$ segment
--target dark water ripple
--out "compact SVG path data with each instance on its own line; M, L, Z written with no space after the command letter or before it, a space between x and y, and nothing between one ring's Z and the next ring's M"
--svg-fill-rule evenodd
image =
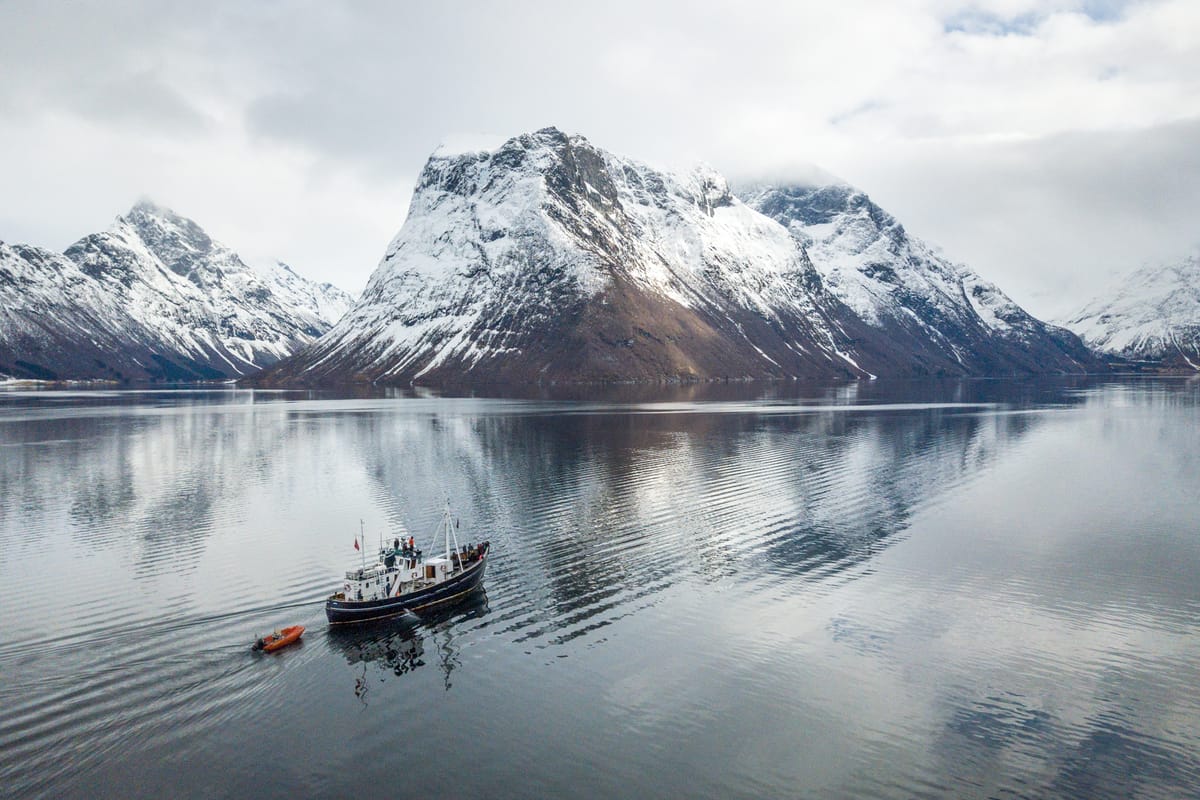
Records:
M367 781L403 795L437 780L450 796L943 797L1194 797L1200 781L1199 527L1192 508L1200 471L1200 388L1180 380L1049 384L963 383L774 388L759 398L728 387L679 387L676 397L651 397L639 388L605 401L209 392L35 392L0 395L0 577L6 588L0 632L0 783L11 796L346 796ZM453 500L464 540L490 538L494 548L484 592L442 614L360 630L328 630L320 605L341 571L354 565L360 518L367 543L411 533L427 548L445 498ZM255 635L294 621L309 627L302 644L271 657L248 652ZM445 771L445 756L464 759L471 769Z

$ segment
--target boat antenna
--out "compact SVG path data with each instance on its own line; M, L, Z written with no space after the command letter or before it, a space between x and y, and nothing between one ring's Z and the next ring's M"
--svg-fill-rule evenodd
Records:
M360 517L360 539L362 542L362 546L360 550L360 554L362 561L362 567L365 572L365 551L366 547L365 538L365 526L364 522Z

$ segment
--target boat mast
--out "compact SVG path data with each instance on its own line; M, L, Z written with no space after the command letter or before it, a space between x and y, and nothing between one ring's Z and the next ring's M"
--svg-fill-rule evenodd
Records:
M362 543L362 547L360 549L360 554L362 562L362 567L365 572L365 549L366 545L365 540L365 527L364 522L360 517L360 539Z
M452 535L454 540L454 552L458 552L459 548L456 533L454 533L453 521L450 508L449 501L447 500L444 518L444 523L446 526L446 559L448 563L452 563L451 558L450 542Z

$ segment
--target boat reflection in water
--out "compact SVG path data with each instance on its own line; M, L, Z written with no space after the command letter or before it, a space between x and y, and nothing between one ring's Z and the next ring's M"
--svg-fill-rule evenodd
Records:
M355 680L355 695L366 704L370 677L373 672L379 680L406 675L433 660L442 670L444 690L452 688L451 674L460 665L454 632L455 626L465 621L478 618L488 613L487 591L480 585L452 608L426 612L419 616L410 614L378 622L331 628L328 635L331 646L342 654L351 666L362 665Z

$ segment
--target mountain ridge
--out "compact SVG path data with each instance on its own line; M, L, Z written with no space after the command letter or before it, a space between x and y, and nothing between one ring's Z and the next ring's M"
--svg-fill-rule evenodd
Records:
M925 258L958 297L943 304L963 347L928 342L946 335L935 326L905 321L916 300L887 317L885 326L856 293L835 290L862 270L834 270L809 256L814 222L776 219L738 198L725 179L709 167L673 175L597 148L583 137L548 128L511 138L494 151L431 155L416 184L408 215L357 303L327 335L256 379L263 383L314 384L362 381L391 384L818 378L1084 371L1094 360L1070 333L1046 327L977 275L969 280L977 303L968 300L959 267ZM856 196L839 214L865 211L877 234L891 230L910 251L917 247L882 209ZM896 272L897 264L867 264ZM990 308L985 322L975 306ZM893 246L891 256L908 258Z
M3 253L7 283L0 282L0 295L5 297L5 327L0 333L0 372L12 377L51 380L210 380L245 376L285 356L320 335L335 321L323 317L349 305L350 297L339 290L322 289L290 271L252 271L233 250L215 241L194 221L142 199L103 232L84 236L60 254L25 245L7 245Z

